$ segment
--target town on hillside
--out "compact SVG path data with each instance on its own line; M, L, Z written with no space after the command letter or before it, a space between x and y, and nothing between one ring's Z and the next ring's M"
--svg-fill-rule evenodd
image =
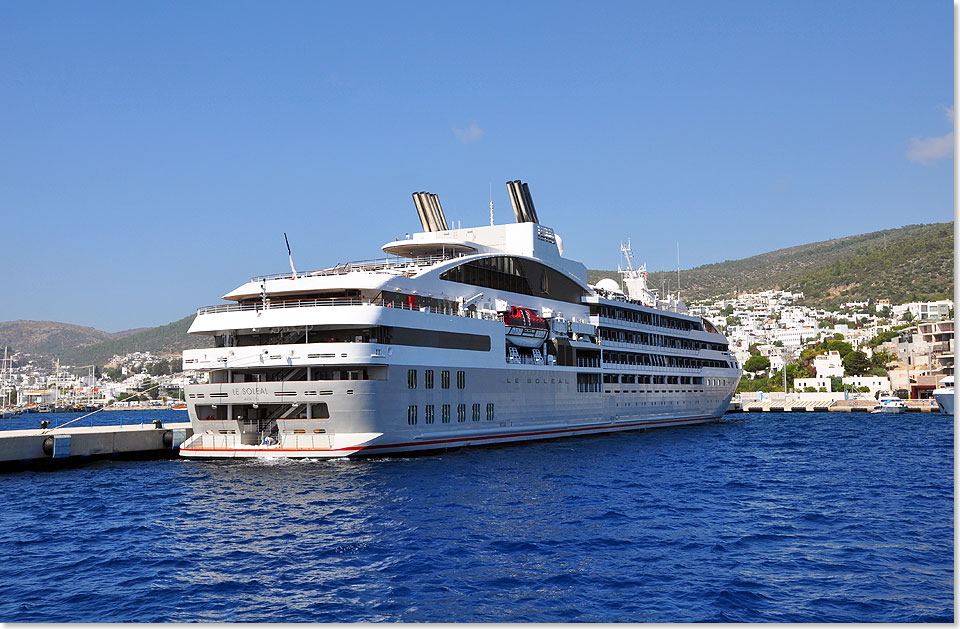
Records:
M744 373L738 390L744 400L753 399L767 392L820 393L820 398L837 400L854 395L875 397L884 392L906 399L928 399L942 378L953 374L954 356L953 302L948 300L894 304L887 300L847 302L833 310L804 306L802 293L769 290L764 292L739 294L735 298L694 303L689 310L710 319L725 333Z
M942 378L953 374L954 356L953 302L949 300L893 304L888 300L848 302L833 310L804 306L802 293L772 290L741 294L732 299L711 300L692 303L688 309L711 320L729 338L730 347L744 371L738 390L744 400L772 392L815 393L824 399L879 395L885 391L906 399L928 399ZM137 408L182 407L184 385L203 381L207 374L182 368L180 354L157 356L145 351L114 356L104 365L65 365L40 356L5 352L0 371L0 402L5 417L17 413Z

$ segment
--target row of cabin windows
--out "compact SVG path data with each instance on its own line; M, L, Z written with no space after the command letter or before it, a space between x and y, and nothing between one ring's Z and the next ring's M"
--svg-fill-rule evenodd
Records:
M702 324L697 321L691 321L657 313L628 309L605 305L590 305L591 315L597 315L615 320L650 325L672 329L685 330L703 330Z
M640 353L614 352L607 351L603 355L603 362L610 364L691 368L701 368L705 367L726 368L731 366L724 361L696 358L656 355Z
M624 330L604 328L599 331L601 339L607 341L665 347L677 349L728 351L728 346L724 344L709 343L697 340L685 339L663 335L643 332L633 332Z
M435 381L434 378L434 370L424 370L424 388L433 390ZM408 389L417 389L417 369L410 369L408 372ZM441 389L450 389L450 370L441 370ZM465 371L457 371L456 384L458 389L465 389Z
M704 385L704 378L696 376L674 376L654 375L620 374L603 374L603 382L606 384L617 383L632 384L668 384L691 385Z
M424 424L435 424L435 405L430 404L424 407ZM419 420L419 414L418 405L410 405L408 408L408 415L407 420L409 425L416 425ZM443 404L441 407L441 423L447 424L451 422L451 404ZM457 405L457 423L466 423L466 404L462 403ZM471 417L472 421L477 422L481 421L481 403L474 403L472 406L472 413ZM489 402L486 406L486 421L493 421L495 416L494 404Z

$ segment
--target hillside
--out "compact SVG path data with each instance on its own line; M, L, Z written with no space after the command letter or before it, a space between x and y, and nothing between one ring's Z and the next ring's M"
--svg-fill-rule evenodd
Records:
M126 335L120 338L111 338L98 343L75 348L58 354L65 364L93 364L102 365L114 355L122 355L134 352L149 352L156 355L175 354L183 350L210 346L210 337L188 335L187 331L197 315L193 314L174 322L165 325Z
M91 327L48 321L16 320L18 321L0 322L0 346L8 347L11 353L16 351L38 355L55 355L66 351L123 338L138 333L138 329L114 333L104 332Z
M787 248L742 259L701 266L680 272L683 298L688 301L733 295L737 292L777 289L803 292L807 301L828 306L851 300L888 298L895 303L918 300L952 298L954 283L953 271L954 251L953 222L909 226ZM651 288L660 288L665 279L669 291L676 291L676 270L649 273L649 281ZM619 278L615 271L590 270L587 275L591 284L605 277Z

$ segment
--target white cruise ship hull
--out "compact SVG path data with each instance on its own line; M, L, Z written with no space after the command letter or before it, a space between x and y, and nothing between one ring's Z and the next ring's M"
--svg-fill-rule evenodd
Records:
M318 458L366 456L427 451L703 423L720 419L727 409L735 386L679 386L671 390L658 385L637 385L610 393L577 391L576 370L549 368L457 369L456 365L425 368L409 365L391 365L385 380L193 385L186 389L195 436L181 447L181 456L222 458L263 457ZM232 415L243 407L291 404L285 400L308 401L321 400L328 406L328 419L283 419L275 443L264 443L263 436L239 419L203 419L215 400ZM434 371L434 389L407 389L407 373L416 370L420 384L426 371ZM450 372L450 388L441 388L442 372ZM416 424L409 424L408 408L417 406ZM463 371L464 389L456 388L456 372ZM425 412L432 405L431 422Z
M950 415L954 415L954 390L952 389L936 389L933 394L934 397L937 403L941 414Z

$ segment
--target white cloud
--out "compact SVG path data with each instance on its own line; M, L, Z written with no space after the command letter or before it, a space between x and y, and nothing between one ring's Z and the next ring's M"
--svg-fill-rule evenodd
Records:
M483 131L475 122L471 122L465 129L454 128L453 132L457 138L462 143L467 143L479 140L483 135Z
M918 138L911 138L906 153L907 159L925 165L929 162L952 156L954 149L954 132L952 131L942 137ZM952 107L944 110L952 125L954 123L954 111Z

